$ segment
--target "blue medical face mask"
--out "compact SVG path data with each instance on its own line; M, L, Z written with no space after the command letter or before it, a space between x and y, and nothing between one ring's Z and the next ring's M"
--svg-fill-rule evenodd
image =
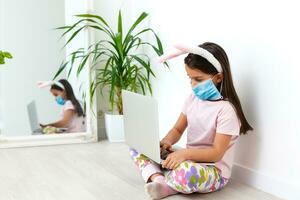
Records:
M222 95L220 93L213 82L211 78L210 79L203 81L197 84L197 85L192 88L195 95L196 96L200 99L203 100L216 100L223 99Z
M65 101L61 96L57 96L55 99L58 105L59 104L60 105L64 105L65 103Z

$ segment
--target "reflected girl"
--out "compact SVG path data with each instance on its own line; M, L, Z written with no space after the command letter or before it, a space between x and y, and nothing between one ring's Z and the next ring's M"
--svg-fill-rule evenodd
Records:
M56 122L47 124L41 124L42 128L43 128L45 133L54 132L55 128L66 128L65 132L71 133L78 132L85 132L86 130L85 115L81 106L79 102L76 98L73 91L71 84L65 79L61 79L58 81L49 82L51 83L50 91L53 95L54 96L57 103L58 104L62 106L62 119Z

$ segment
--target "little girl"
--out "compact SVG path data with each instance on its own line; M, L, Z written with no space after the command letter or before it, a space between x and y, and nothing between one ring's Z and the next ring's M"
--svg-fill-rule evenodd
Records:
M63 128L67 128L66 132L68 133L81 132L86 132L85 116L84 112L79 102L76 98L71 85L66 79L62 79L58 81L39 82L38 85L41 88L50 86L50 91L53 95L57 104L62 106L62 118L56 122L44 125L41 124L42 128L48 127Z
M246 134L246 132L253 129L247 121L244 114L237 94L234 87L228 58L224 50L218 44L207 42L197 46L191 47L180 45L175 46L178 51L168 56L162 57L160 61L164 62L169 59L183 54L188 53L187 57L184 60L186 72L191 81L192 92L185 101L182 111L177 121L174 126L164 138L160 141L161 149L172 151L172 145L176 143L181 137L187 127L187 141L186 148L170 153L160 166L142 154L140 154L133 149L130 149L131 158L139 169L143 178L146 182L145 189L147 194L154 199L160 199L178 193L190 194L195 192L202 193L207 193L216 191L221 189L227 184L230 177L233 163L235 144L240 134Z

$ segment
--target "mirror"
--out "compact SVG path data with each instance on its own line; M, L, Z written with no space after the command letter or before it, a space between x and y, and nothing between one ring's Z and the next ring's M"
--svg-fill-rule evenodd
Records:
M83 106L88 102L85 98L88 84L88 71L85 72L78 78L75 73L70 75L67 82L67 72L55 80L63 79L63 81L52 83L48 82L47 86L40 88L37 86L38 81L48 81L52 80L61 63L65 59L68 54L69 49L63 47L65 43L64 38L60 39L62 32L54 29L63 26L72 22L72 16L81 12L85 12L85 2L81 1L59 0L28 0L24 1L14 0L1 0L0 7L0 50L8 50L14 57L6 61L5 65L0 65L0 136L6 138L13 137L39 135L46 135L50 133L61 134L85 132L89 128L85 114L87 106ZM84 45L84 39L75 43L73 47ZM41 130L39 124L46 125L50 125L45 129Z

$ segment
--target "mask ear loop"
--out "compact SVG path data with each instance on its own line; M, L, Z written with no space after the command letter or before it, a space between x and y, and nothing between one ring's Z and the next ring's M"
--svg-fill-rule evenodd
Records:
M222 101L223 97L221 93L223 88L223 80L222 80L219 93L221 94L220 101L221 99ZM210 79L212 79L218 74L216 74Z
M221 98L219 99L223 99L222 93L223 85L223 79L221 83L220 90Z

